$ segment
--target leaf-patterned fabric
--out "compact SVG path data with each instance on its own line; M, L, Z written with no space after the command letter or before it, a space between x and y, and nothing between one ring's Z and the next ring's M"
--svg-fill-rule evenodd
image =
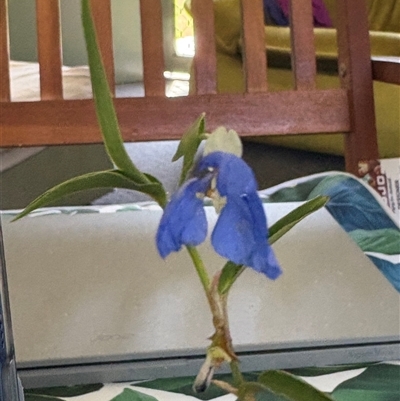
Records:
M212 384L208 392L200 395L194 394L191 388L194 377L185 377L183 378L160 379L139 383L130 382L124 383L104 384L29 390L25 390L26 401L194 401L198 400L221 401L235 401L236 397L232 395L227 395ZM337 401L398 401L400 396L400 365L395 362L362 366L343 366L339 367L298 369L291 371L320 390L328 393ZM283 401L277 396L269 394L259 398L260 401ZM249 378L254 378L258 373L248 373Z

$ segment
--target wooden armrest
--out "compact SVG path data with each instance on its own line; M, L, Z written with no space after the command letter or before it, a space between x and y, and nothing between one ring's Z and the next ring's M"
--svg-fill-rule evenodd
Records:
M373 79L376 80L400 85L400 57L372 57L372 65Z

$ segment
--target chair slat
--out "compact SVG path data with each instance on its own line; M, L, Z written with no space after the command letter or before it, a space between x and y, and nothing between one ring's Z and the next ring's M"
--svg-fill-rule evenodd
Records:
M10 82L9 59L9 45L8 22L8 11L7 0L0 0L0 101L10 101Z
M112 27L111 4L110 0L91 0L90 5L96 29L96 33L102 58L111 92L113 94L115 94L115 74L113 50L112 33Z
M162 9L160 0L140 0L141 25L142 41L143 65L145 96L165 96L164 66L163 41Z
M61 37L60 14L60 9L59 0L36 0L37 38L38 36L38 57L40 68L40 81L41 99L45 100L62 99L63 95L62 84L62 52Z
M242 0L242 12L243 40L244 60L243 58L246 88L246 92L251 93L261 92L267 90L267 69L265 43L264 18L262 0Z
M295 82L295 88L299 90L307 90L314 89L316 85L316 62L314 38L312 4L311 0L290 0L290 18L291 30L292 52L292 64L294 72Z
M195 45L194 68L195 73L196 91L197 94L212 94L217 92L217 79L215 36L214 19L213 0L191 0L191 6L194 25Z
M281 91L252 94L227 94L178 97L174 98L160 97L116 98L115 102L124 141L142 141L180 139L182 134L203 111L207 115L207 131L227 124L241 135L292 134L299 134L317 132L344 132L350 129L347 91L343 89L309 91ZM0 115L4 116L2 123L2 134L0 138L0 146L59 144L100 143L101 139L92 100L67 101L0 103Z
M371 160L379 158L374 107L372 73L367 12L365 0L337 0L337 19L338 23L337 30L339 50L339 73L343 87L349 91L349 95L351 119L351 132L345 136L345 148L346 170L355 174L358 174L358 163L363 160Z
M372 68L373 76L374 80L400 85L400 57L396 57L372 57Z

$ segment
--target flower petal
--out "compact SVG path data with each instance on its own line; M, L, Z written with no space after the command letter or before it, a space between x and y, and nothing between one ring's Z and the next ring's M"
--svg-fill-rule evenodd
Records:
M223 209L212 234L212 245L217 253L237 264L242 264L264 274L271 279L277 278L281 274L281 270L272 249L267 242L267 233L266 218L262 204L256 192L253 192L247 195L228 197L227 203Z
M229 198L221 213L212 234L211 241L216 252L220 255L237 264L246 264L250 258L253 250L256 245L254 240L252 219L248 209L242 200Z
M218 152L213 152L202 158L199 164L198 169L201 171L211 168L218 170L217 181L217 189L222 196L239 195L257 191L257 183L253 172L249 166L240 158L230 153Z
M279 277L283 273L274 252L268 243L265 244L255 250L252 256L251 266L253 269L265 275L269 278L273 280Z
M163 258L173 251L179 251L183 245L198 245L205 240L207 233L207 223L202 199L198 194L204 194L210 189L212 180L216 177L216 187L220 195L226 198L227 202L223 208L212 234L211 242L216 252L234 263L248 266L272 279L276 278L282 273L279 264L267 240L268 233L265 213L260 199L257 193L257 185L253 172L245 162L235 155L222 152L212 152L201 159L196 169L197 178L193 178L185 183L172 198L165 210L158 229L156 240L158 251Z
M255 192L247 194L244 198L249 208L253 221L253 232L257 246L253 251L251 264L248 265L257 271L262 273L271 279L276 279L282 272L280 266L272 249L267 240L268 236L267 220L263 206L258 194Z
M248 209L251 216L253 227L253 233L255 238L255 242L259 244L265 243L268 237L267 218L261 201L257 193L258 192L250 192L250 193L240 196Z
M203 205L203 200L196 195L199 193L204 193L209 185L210 178L206 178L201 180L196 178L188 181L184 184L172 198L166 207L160 222L156 236L156 244L160 255L164 258L174 251L179 251L183 245L198 245L205 240L207 233L207 222Z

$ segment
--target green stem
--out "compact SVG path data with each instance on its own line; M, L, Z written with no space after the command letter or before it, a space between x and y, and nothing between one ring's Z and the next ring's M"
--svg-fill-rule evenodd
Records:
M230 362L230 366L234 382L235 386L238 387L244 382L244 379L242 374L239 368L239 363L237 360L233 360Z
M186 247L192 260L204 289L207 296L208 299L209 297L210 285L210 279L204 264L198 251L195 247L187 245Z

